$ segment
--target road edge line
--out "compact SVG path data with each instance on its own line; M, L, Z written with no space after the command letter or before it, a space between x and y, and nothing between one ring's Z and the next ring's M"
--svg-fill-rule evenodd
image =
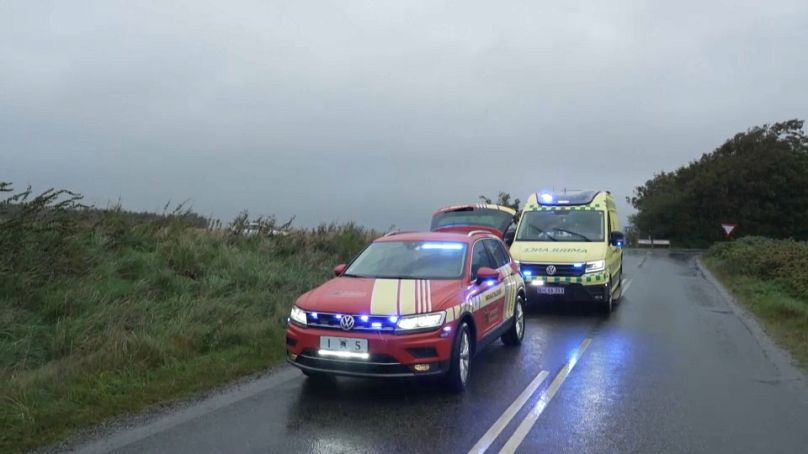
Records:
M189 406L157 417L152 420L136 426L124 428L102 436L102 438L92 440L73 446L64 447L71 452L88 453L105 453L117 450L192 420L274 388L300 376L299 370L286 366L269 375L244 384L237 385L236 389L230 389L221 394L215 394Z

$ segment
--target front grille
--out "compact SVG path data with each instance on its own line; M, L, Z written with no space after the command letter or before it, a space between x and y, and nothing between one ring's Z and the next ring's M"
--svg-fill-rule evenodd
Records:
M522 273L525 278L539 276L550 276L547 272L547 267L553 265L556 269L555 273L551 276L560 276L564 277L575 276L580 276L584 274L585 270L585 264L582 263L577 266L573 264L537 264L521 263L520 268Z
M397 320L397 316L377 316L371 315L349 314L320 313L316 312L306 312L307 316L307 325L312 327L343 330L340 323L343 315L351 315L354 319L354 327L350 331L394 332L396 327Z

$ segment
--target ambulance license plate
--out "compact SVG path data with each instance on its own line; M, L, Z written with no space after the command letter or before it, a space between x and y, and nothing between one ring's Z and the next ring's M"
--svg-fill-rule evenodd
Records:
M537 289L539 294L552 295L565 295L565 289L566 288L562 287L542 286Z

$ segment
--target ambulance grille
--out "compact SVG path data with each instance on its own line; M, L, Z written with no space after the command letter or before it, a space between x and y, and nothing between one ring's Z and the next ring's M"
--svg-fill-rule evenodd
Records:
M547 267L551 265L555 267L555 273L551 276L560 276L564 277L575 276L580 276L584 274L586 266L582 265L577 268L571 264L541 264L521 263L520 268L523 275L527 277L548 276Z

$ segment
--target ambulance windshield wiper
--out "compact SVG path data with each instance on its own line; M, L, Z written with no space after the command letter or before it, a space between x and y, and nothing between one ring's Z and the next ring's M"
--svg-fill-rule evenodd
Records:
M565 233L577 236L584 239L584 241L588 242L592 241L586 236L582 234L575 232L563 229L555 228L554 231L562 232Z

